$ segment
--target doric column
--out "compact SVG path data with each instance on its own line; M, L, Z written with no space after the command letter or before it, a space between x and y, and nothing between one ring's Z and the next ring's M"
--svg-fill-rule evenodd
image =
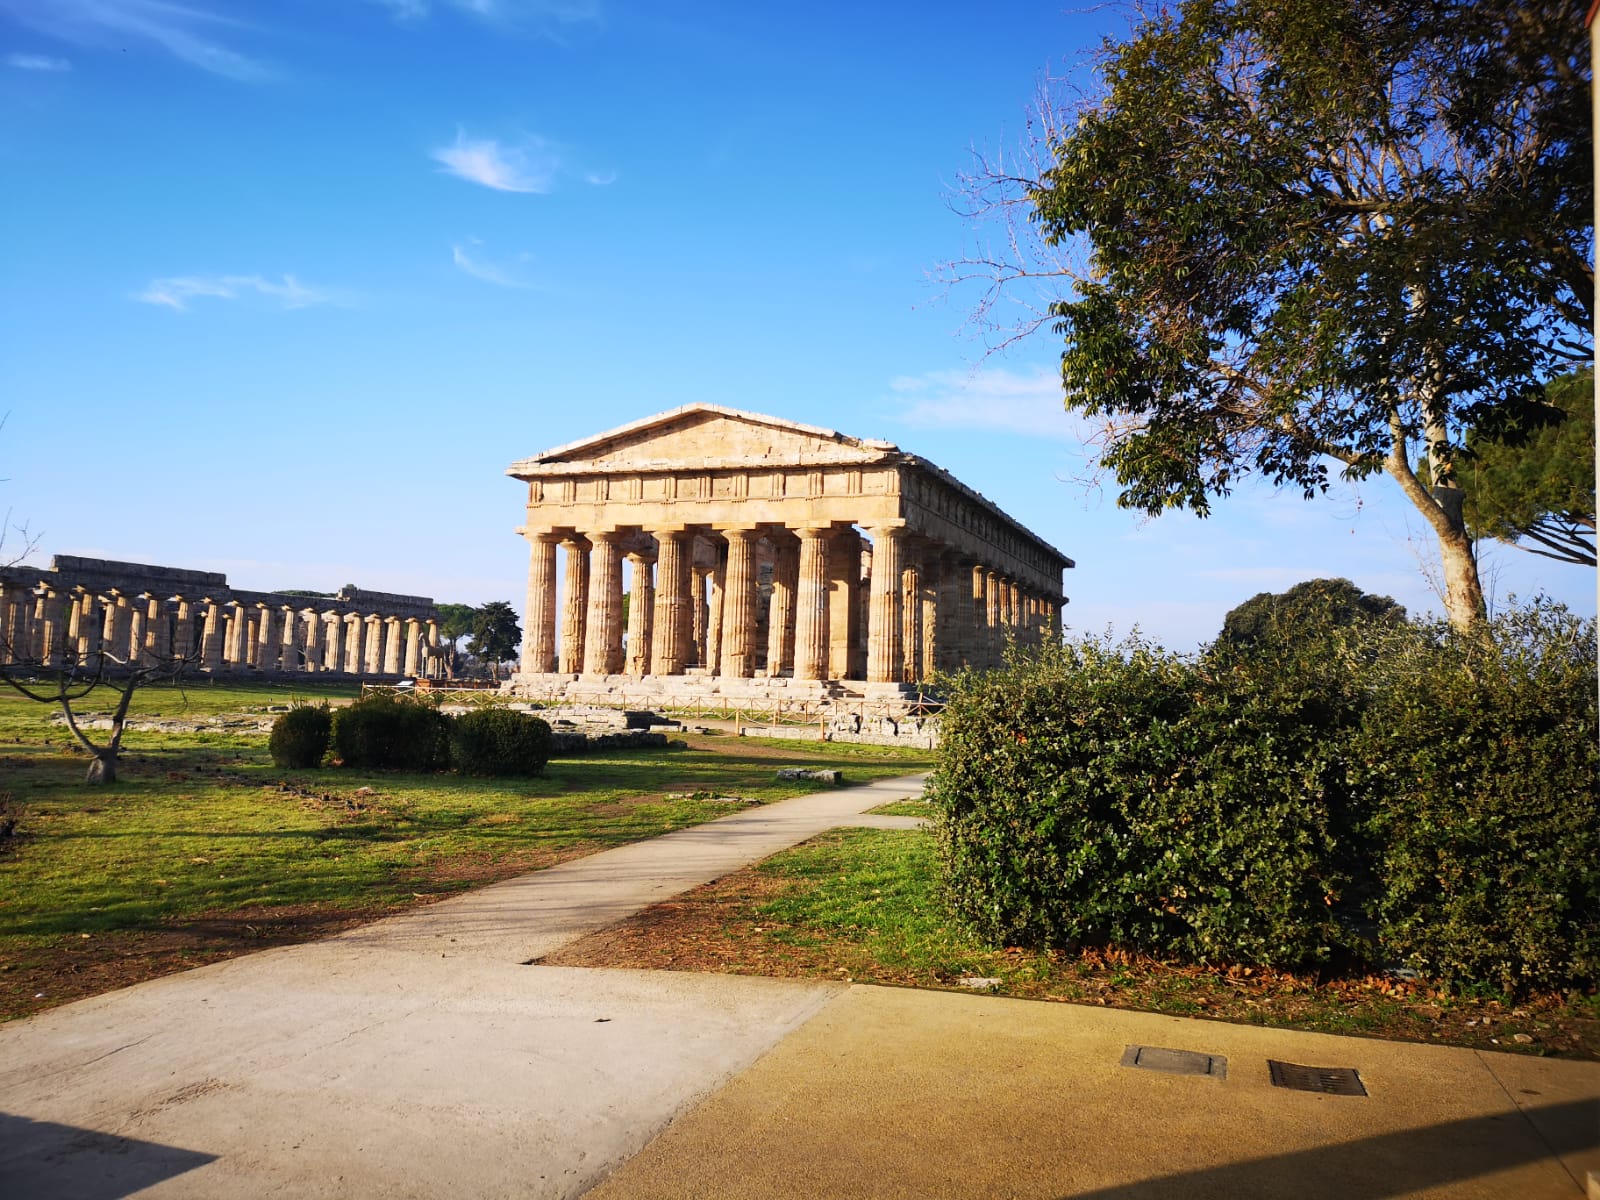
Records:
M172 653L175 658L186 660L193 659L197 645L195 622L195 606L191 599L179 595L177 602Z
M718 530L728 539L728 553L725 595L723 601L721 675L730 678L751 678L754 674L756 649L755 638L757 588L755 546L757 531L751 528L733 527Z
M401 629L402 623L398 616L391 616L385 620L385 649L382 667L383 672L388 675L401 675L402 647Z
M90 641L90 622L88 605L92 600L92 595L86 591L74 593L68 601L66 640L75 661L81 663L85 662L92 652Z
M724 620L723 607L726 591L727 546L725 541L719 539L712 542L716 565L709 574L707 582L708 587L704 661L702 665L707 676L719 676L722 672L722 653Z
M645 553L634 553L627 556L631 569L631 582L627 629L627 674L640 677L650 674L652 658L651 652L654 599L652 579L653 563Z
M382 669L382 643L384 631L384 624L382 618L376 614L369 614L363 623L365 627L365 643L363 659L364 673L371 675L381 674Z
M405 621L405 645L404 674L411 678L416 678L422 666L421 641L422 623L414 617Z
M592 546L590 562L590 591L585 639L584 673L591 675L618 675L622 668L622 556L615 532L602 531L589 534Z
M135 596L130 604L129 641L126 663L130 666L147 665L147 604Z
M988 660L990 668L997 668L1002 665L1005 642L1005 630L1003 612L1003 581L998 571L988 567L985 571L986 627L989 635Z
M861 539L852 527L836 532L830 539L826 556L829 581L829 624L826 678L840 680L862 677L854 669L856 665L855 647L859 639L860 621L859 587L861 554Z
M341 666L345 673L358 675L362 672L365 636L365 621L359 613L349 613L342 618L345 628L344 657Z
M106 618L106 647L111 656L119 663L129 662L132 609L127 596L119 592L112 592Z
M713 568L700 566L696 563L691 563L691 596L692 633L690 659L692 664L706 669L712 656L708 653L707 642L710 610L709 597Z
M557 618L556 547L559 537L550 532L530 533L530 561L526 603L525 628L521 666L522 673L539 674L552 672L556 665L556 628ZM408 675L415 671L408 667Z
M321 669L325 672L338 672L342 669L343 653L342 649L344 626L342 616L333 609L316 614L321 630Z
M246 643L248 620L247 612L240 603L234 602L229 606L225 658L228 666L236 670L241 669L246 665L247 657Z
M259 607L257 627L258 634L256 664L259 671L275 673L279 670L282 656L282 634L279 615L276 609L263 603Z
M807 527L798 530L799 542L795 615L794 677L798 680L820 680L828 677L829 609L828 564L828 541L831 531L825 528Z
M151 597L148 602L144 642L145 650L144 661L155 664L171 657L171 631L164 597Z
M323 669L320 614L313 609L307 609L298 611L296 618L299 629L300 648L303 656L303 670L307 673L317 673Z
M429 619L426 623L426 657L430 667L430 677L437 677L440 673L440 658L439 654L440 638L438 623L436 619Z
M868 628L868 652L867 681L874 683L900 682L904 678L903 631L902 556L904 531L901 527L883 526L868 529L872 544L870 584L871 607Z
M222 647L223 619L221 606L215 601L208 598L203 601L204 607L201 632L201 654L202 666L209 671L221 670L222 664Z
M796 607L798 580L798 544L785 537L774 537L773 588L769 610L767 659L767 676L777 678L794 665L797 618Z
M902 605L902 679L908 682L920 681L923 675L923 636L921 594L921 572L917 563L913 561L905 564L901 571Z
M666 528L651 531L658 544L656 589L652 636L652 673L656 675L680 675L684 673L688 655L688 641L691 630L690 562L688 558L693 539L682 528Z
M559 671L564 674L576 674L582 671L584 663L584 642L588 603L589 571L589 542L575 535L563 540L565 564L565 593L560 635Z

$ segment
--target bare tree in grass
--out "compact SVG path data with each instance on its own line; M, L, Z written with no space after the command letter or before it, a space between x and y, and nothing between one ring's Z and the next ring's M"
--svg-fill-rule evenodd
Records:
M74 739L92 756L85 778L86 784L114 784L127 717L135 692L148 683L177 681L201 660L199 648L187 656L154 655L148 651L122 658L103 648L83 655L70 648L59 663L51 663L34 656L17 653L7 639L0 638L7 662L0 666L0 681L33 702L58 706ZM91 739L74 706L104 688L117 695L108 737L100 745Z

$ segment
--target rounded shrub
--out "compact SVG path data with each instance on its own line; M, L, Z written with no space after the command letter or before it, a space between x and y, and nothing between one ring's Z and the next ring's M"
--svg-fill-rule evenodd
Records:
M455 718L451 730L451 750L454 764L463 774L489 776L532 776L541 774L550 754L551 728L544 720L512 709L490 707L478 709Z
M329 746L332 727L332 716L326 705L302 705L280 715L274 723L269 738L269 751L274 765L284 768L306 769L319 766Z
M1353 750L1367 795L1376 895L1373 905L1383 955L1443 981L1492 985L1510 992L1571 985L1592 986L1600 976L1600 755L1596 741L1595 626L1551 605L1537 604L1505 614L1479 635L1442 632L1402 661L1388 663Z
M333 716L333 742L338 757L346 767L436 772L449 766L450 718L428 703L375 692L338 711Z

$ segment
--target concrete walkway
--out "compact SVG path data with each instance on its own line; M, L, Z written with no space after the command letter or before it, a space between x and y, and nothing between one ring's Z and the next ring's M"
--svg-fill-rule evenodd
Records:
M0 1028L0 1198L110 1200L120 1197L569 1197L702 1196L1351 1197L1425 1196L1530 1198L1582 1196L1585 1171L1600 1170L1600 1065L1267 1030L1081 1007L827 983L521 965L635 910L841 824L910 825L861 812L920 790L917 777L790 800L537 873L309 945L272 950L90 999ZM1326 1096L1271 1087L1266 1060L1358 1069L1368 1097ZM1202 1052L1212 1073L1186 1076L1120 1065L1129 1044Z

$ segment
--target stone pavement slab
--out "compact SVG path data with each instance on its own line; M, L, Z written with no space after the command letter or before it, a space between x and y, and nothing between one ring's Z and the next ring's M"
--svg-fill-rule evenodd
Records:
M1484 1200L1574 1200L1588 1171L1600 1169L1600 1065L1269 1029L1073 1005L859 986L829 1003L801 1029L669 1129L590 1194L596 1200L804 1197L1077 1198L1081 1200L1163 1200L1424 1197ZM1364 1098L1284 1090L1269 1083L1268 1058L1305 1065L1355 1067L1370 1093ZM1227 1057L1226 1078L1135 1069L1121 1065L1130 1044Z

